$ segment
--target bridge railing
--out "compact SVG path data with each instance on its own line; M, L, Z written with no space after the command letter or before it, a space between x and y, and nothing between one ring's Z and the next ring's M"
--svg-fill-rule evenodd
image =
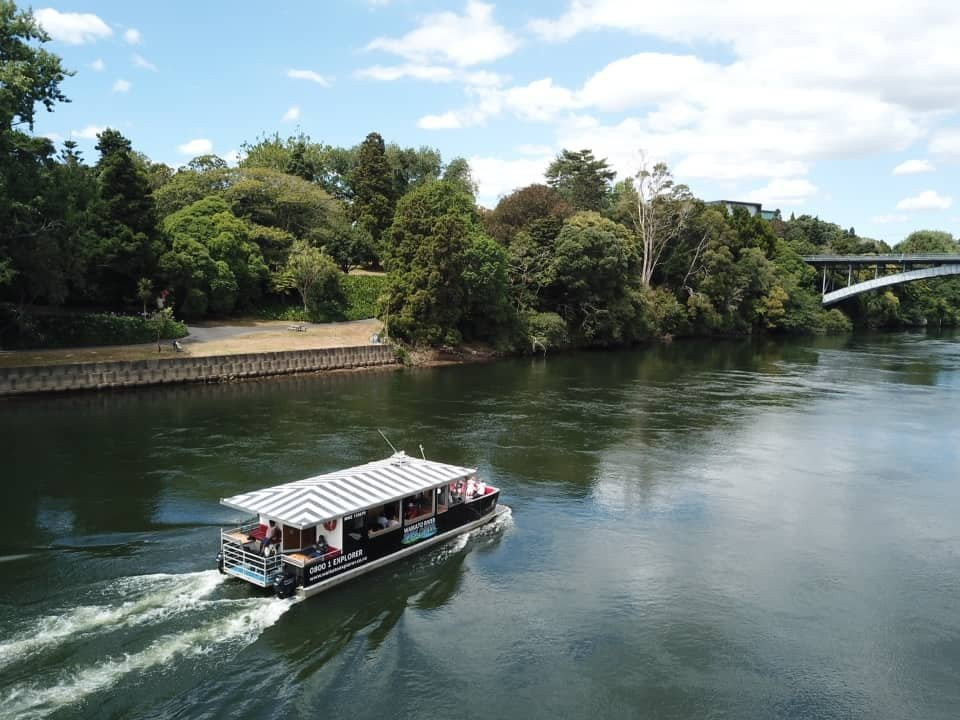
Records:
M823 254L802 256L802 260L810 264L837 264L841 265L856 264L870 265L879 264L923 264L927 263L938 264L944 263L951 264L960 263L960 254L930 253L904 253L900 254L888 253L882 254L831 255Z

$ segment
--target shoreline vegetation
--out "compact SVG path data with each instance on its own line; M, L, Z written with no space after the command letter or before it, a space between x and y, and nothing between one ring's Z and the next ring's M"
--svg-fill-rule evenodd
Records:
M44 45L49 39L30 13L9 0L0 0L0 37L24 82L4 84L0 111L0 341L3 349L173 340L185 333L184 322L245 317L301 323L379 318L402 355L415 360L440 348L487 347L497 355L585 348L624 347L660 339L765 334L842 333L856 328L953 327L960 322L960 280L946 279L915 283L852 298L838 309L821 309L818 273L800 259L806 253L889 253L890 246L814 216L768 218L696 198L663 163L641 163L632 175L622 178L588 149L562 150L544 171L544 182L514 190L490 209L479 206L469 164L460 156L445 161L436 149L390 144L373 131L354 147L331 146L305 135L264 135L248 143L235 167L215 155L200 155L178 169L150 160L116 129L100 131L92 163L70 139L60 145L32 133L38 110L55 111L72 74ZM920 230L893 248L897 252L959 252L958 242L947 232Z

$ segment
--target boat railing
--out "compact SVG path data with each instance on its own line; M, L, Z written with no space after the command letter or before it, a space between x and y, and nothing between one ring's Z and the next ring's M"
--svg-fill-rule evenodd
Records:
M243 542L247 532L258 527L256 522L221 532L221 548L223 567L224 572L236 576L263 587L270 587L281 573L283 556L279 553L268 556L247 549Z

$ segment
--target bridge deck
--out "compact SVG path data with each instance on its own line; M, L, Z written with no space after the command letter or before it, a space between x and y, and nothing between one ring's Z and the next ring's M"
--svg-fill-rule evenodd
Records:
M914 253L912 254L886 254L864 255L819 255L803 256L801 260L812 265L840 265L844 266L855 265L927 265L960 264L960 255L954 254L936 254Z

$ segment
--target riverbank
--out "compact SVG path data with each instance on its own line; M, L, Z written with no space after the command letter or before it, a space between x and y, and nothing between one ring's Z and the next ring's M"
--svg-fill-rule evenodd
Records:
M322 324L296 324L274 321L253 321L221 325L205 324L191 327L191 334L181 341L179 351L169 342L163 342L159 353L156 344L5 352L0 354L0 396L104 389L192 382L217 382L266 376L391 366L399 363L392 346L371 344L371 338L380 332L382 323L372 320Z
M203 323L189 326L190 335L180 340L183 356L206 357L252 353L277 352L368 345L373 335L382 332L382 323L375 319L335 323L293 323L282 321L233 321L229 324ZM115 346L104 346L39 350L0 351L0 368L147 360L160 359L182 354L176 352L171 341L163 341L159 353L155 343ZM296 327L304 330L291 330Z
M366 368L375 368L399 364L393 349L390 345L362 345L353 347L339 347L259 353L247 353L212 356L179 356L143 360L9 367L0 368L0 396L79 391L199 382L220 382L277 375Z

